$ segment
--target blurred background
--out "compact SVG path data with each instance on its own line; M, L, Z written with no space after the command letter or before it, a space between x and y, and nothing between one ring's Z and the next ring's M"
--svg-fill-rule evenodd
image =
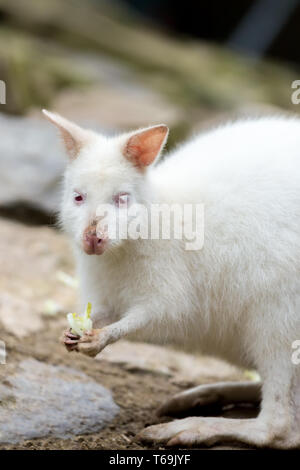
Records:
M70 363L92 375L98 367L78 356L70 358L56 340L66 326L65 313L75 309L77 286L72 258L67 240L54 227L59 198L59 186L65 163L64 152L54 129L41 117L41 108L46 107L80 123L106 133L113 133L158 123L166 123L171 129L168 151L194 133L227 119L273 113L299 113L299 105L291 104L292 82L300 78L300 51L299 46L300 0L205 0L178 2L162 0L0 0L0 79L6 83L6 102L0 105L0 338L6 342L10 368L14 368L24 356L44 361L47 375L47 363ZM196 364L190 356L170 356L165 352L116 343L106 354L106 361L125 364L125 370L114 369L115 378L109 381L111 364L102 377L98 370L96 376L119 394L123 407L126 398L128 408L122 419L125 434L133 434L150 419L157 395L168 394L185 386L207 381L240 377L236 371L227 366L201 360ZM111 444L120 437L117 433L105 435L107 449L110 445L129 446L130 439ZM0 423L12 422L10 407L2 409L0 388ZM158 375L142 380L144 389L141 394L141 380L134 373L137 369ZM35 422L33 435L43 436L49 431ZM27 416L20 410L27 427L31 416L29 407ZM32 382L34 366L30 365L27 380ZM33 437L26 427L21 437ZM55 445L35 441L35 445L50 447ZM71 411L65 422L74 418Z
M192 133L221 120L240 115L252 115L284 110L297 113L299 108L291 103L291 83L297 78L300 56L298 37L300 17L300 2L296 0L269 0L187 1L184 5L170 0L29 0L0 0L0 79L6 83L6 104L0 104L0 121L6 137L0 144L0 213L15 217L27 216L28 222L50 222L49 217L57 207L56 183L62 170L61 149L53 144L53 131L44 123L39 123L41 107L50 108L84 124L109 133L166 121L171 129L169 149ZM12 161L18 161L22 171L17 175L13 171ZM27 206L29 214L24 212Z

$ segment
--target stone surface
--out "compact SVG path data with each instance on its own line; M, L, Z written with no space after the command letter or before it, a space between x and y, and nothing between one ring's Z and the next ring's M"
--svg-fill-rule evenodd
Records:
M170 377L176 382L187 382L196 383L200 381L204 382L228 380L232 380L241 378L243 374L239 369L225 362L209 357L199 356L178 351L167 347L143 343L121 340L116 343L108 346L97 356L97 360L105 360L122 365L126 369L132 371L150 372L162 374Z
M6 377L5 384L0 385L0 443L16 443L28 439L48 436L66 438L79 434L97 432L116 416L118 412L118 407L113 400L110 392L83 373L67 367L50 365L31 359L26 359L19 364L19 370L11 376Z
M49 302L55 303L57 314L61 313L65 314L70 311L74 311L76 298L71 251L64 236L55 230L47 227L28 227L18 223L0 219L1 242L0 247L0 321L6 330L21 338L42 328L45 315L49 314Z
M55 131L46 121L19 117L9 117L0 113L0 126L1 130L0 151L1 156L0 163L0 206L16 205L21 203L29 205L47 212L53 212L58 209L59 193L59 184L65 165L65 158L63 150Z
M133 84L127 81L121 85L117 83L109 84L103 84L97 87L95 86L84 92L73 90L66 91L59 93L52 103L52 108L57 112L68 117L70 119L89 124L93 127L97 125L109 132L114 129L121 130L128 130L163 123L167 124L170 128L180 126L183 116L178 107L172 105L160 94L141 86L137 83Z

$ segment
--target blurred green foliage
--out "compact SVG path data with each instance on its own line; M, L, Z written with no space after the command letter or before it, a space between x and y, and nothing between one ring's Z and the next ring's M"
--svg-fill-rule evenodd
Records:
M248 104L268 104L296 111L290 100L291 82L297 78L297 71L267 62L255 62L215 46L189 40L180 40L166 36L162 32L153 30L133 17L124 9L114 7L107 1L96 3L91 1L65 0L0 0L0 17L4 26L0 33L0 77L7 82L9 97L7 111L21 113L33 105L47 106L55 92L64 87L76 86L88 83L91 79L77 66L74 58L70 60L70 50L93 51L108 55L131 66L143 82L162 92L172 101L180 105L187 110L199 107L209 110L226 110L235 109Z

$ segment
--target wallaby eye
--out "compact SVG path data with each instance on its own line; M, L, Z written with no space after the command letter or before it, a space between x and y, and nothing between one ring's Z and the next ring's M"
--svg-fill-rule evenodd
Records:
M74 191L74 196L73 196L75 204L79 205L83 203L85 198L85 195L81 193L78 191Z
M129 204L130 194L125 192L121 192L113 196L113 200L116 206L121 207L125 207Z

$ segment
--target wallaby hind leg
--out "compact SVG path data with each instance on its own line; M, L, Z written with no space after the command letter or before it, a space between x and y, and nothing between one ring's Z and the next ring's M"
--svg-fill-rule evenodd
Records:
M197 414L205 413L213 407L221 407L228 404L249 403L259 404L261 399L261 382L222 382L217 383L201 385L180 393L174 396L163 404L158 410L158 416L179 416L188 411L197 411Z
M172 446L209 446L219 443L232 442L246 444L259 447L269 447L283 449L300 448L300 400L299 396L300 384L300 369L291 362L290 351L288 347L284 350L274 350L269 354L261 355L261 364L260 373L263 378L261 409L257 418L251 419L231 419L220 417L190 417L148 427L141 431L138 436L140 440L149 442L162 443ZM192 391L185 392L186 395L194 395L194 399L200 399L205 387L198 387ZM259 384L251 383L252 391L259 391ZM240 385L242 391L247 389ZM242 399L246 399L246 393ZM194 403L191 399L188 403ZM229 399L229 394L225 400Z

